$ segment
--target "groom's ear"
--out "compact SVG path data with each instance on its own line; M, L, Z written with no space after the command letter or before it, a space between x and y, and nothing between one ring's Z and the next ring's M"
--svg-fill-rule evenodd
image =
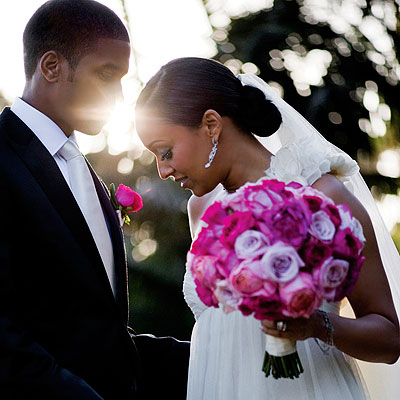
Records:
M58 53L54 51L48 51L40 58L39 65L40 71L42 75L49 83L53 83L58 81L60 77L61 73L62 65L63 61L64 61Z
M223 121L223 120L220 114L214 110L213 109L209 109L203 114L202 123L202 124L206 131L206 134L210 137L208 138L213 138L217 142L222 131Z

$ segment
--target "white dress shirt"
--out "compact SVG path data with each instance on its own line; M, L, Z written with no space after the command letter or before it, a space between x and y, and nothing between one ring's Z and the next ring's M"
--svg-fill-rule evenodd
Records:
M11 107L11 111L19 117L33 132L50 153L56 162L61 172L70 187L70 183L66 161L61 157L57 153L68 139L68 138L60 128L48 117L18 97L14 101ZM70 139L76 142L75 134L70 137Z

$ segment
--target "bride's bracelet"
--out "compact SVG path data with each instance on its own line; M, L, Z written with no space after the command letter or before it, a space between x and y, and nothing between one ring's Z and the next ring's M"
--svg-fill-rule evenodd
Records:
M334 346L333 337L333 327L330 320L328 315L325 311L321 310L317 310L318 312L322 314L323 319L327 334L327 338L326 342L321 341L316 338L314 338L315 341L323 353L327 354L332 346Z

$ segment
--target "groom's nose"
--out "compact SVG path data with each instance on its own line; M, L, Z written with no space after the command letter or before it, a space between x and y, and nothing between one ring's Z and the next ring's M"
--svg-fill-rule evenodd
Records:
M120 81L116 84L115 91L115 102L120 102L121 104L124 100L123 92L122 87L121 81Z

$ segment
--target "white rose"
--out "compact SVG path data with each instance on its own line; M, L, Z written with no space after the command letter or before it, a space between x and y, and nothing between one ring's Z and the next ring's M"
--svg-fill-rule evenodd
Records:
M237 237L235 244L235 250L236 254L239 259L254 258L264 253L266 249L269 244L269 240L263 233L253 230L247 230Z
M304 266L304 263L294 248L281 242L278 242L267 248L266 252L258 264L260 271L255 271L261 278L265 279L269 278L276 282L287 282L293 279L298 273L300 267Z
M364 244L366 240L366 239L363 233L363 229L361 224L357 219L353 217L352 219L351 230L354 235L360 240L360 242Z
M358 220L352 216L350 212L347 208L342 205L337 205L338 208L342 222L341 223L340 229L344 229L349 228L355 236L359 239L361 243L365 243L366 239L363 233L363 229L362 226Z
M359 167L357 163L346 154L336 154L329 157L331 164L331 170L336 174L341 177L348 177L353 175L359 172Z
M312 220L310 228L310 233L314 236L323 241L329 241L333 239L336 230L334 225L329 216L326 212L322 211L318 211L312 215Z
M222 306L225 313L229 313L235 310L238 306L240 302L240 298L236 294L227 281L228 280L222 280L217 282L216 287L214 294L217 299Z
M274 157L271 158L270 168L274 175L280 180L286 181L288 179L292 180L295 177L301 176L302 164L300 160L300 156L296 144L289 145L291 146L281 148Z
M322 199L324 205L330 204L334 204L333 200L331 199L322 192L316 189L309 185L307 185L295 190L297 191L295 192L296 197L300 198L304 196L316 196Z
M341 222L340 229L345 229L349 227L351 228L352 221L352 217L348 209L342 205L340 204L336 207L338 208L341 219Z

